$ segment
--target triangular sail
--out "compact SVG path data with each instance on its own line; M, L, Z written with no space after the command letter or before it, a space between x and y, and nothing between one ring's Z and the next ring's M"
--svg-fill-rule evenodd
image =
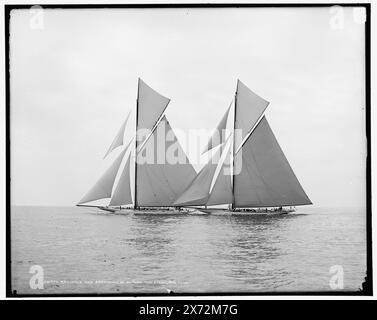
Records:
M210 193L210 195L206 205L214 205L227 204L232 203L233 197L231 181L231 174L230 169L231 165L230 160L230 148L227 149L225 157L218 174L214 185Z
M123 159L125 153L127 149L126 147L118 156L109 168L105 172L96 183L89 191L79 202L78 204L86 203L92 201L111 197L112 190L116 176Z
M137 125L137 129L147 129L152 130L152 129L166 108L170 101L170 99L163 96L157 92L147 85L144 81L139 78L138 91L138 108Z
M125 128L129 118L131 112L129 112L125 120L119 130L117 134L109 148L104 157L105 159L107 155L111 153L111 151L118 147L119 146L123 145L124 141L123 140Z
M120 177L117 185L114 191L109 204L111 206L117 206L129 204L132 204L132 199L130 182L130 162L131 152L130 152L127 158L127 160Z
M224 139L223 130L225 130L231 105L230 105L226 111L211 137L208 142L206 147L203 151L202 153L204 153L223 143Z
M138 153L137 170L137 181L136 185L137 191L137 206L171 206L175 200L195 177L196 173L179 143L170 125L165 116L164 116L159 123L156 129ZM171 158L168 153L173 149L175 154L181 155L179 162L171 163ZM148 152L148 150L152 150L153 157L152 161L144 163L142 159Z
M179 197L175 200L174 205L179 206L193 206L206 205L208 200L211 185L217 166L217 161L213 161L213 159L219 159L220 147L216 152L213 158L210 159L207 164L203 167L189 186Z
M241 173L234 177L234 185L235 207L260 207L300 205L312 204L298 181L275 137L265 117L263 117L237 154L235 160L235 166L242 166L234 168Z
M245 85L238 79L237 86L236 102L235 123L235 129L242 130L242 135L235 135L235 139L239 136L242 137L241 141L236 140L235 146L236 146L235 150L237 150L239 146L243 139L247 136L250 131L255 125L267 107L269 102L260 97L252 91Z

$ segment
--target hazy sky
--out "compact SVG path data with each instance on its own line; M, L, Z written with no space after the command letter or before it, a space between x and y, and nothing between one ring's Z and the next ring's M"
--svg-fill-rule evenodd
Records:
M344 9L344 24L342 29L332 29L330 8L259 8L235 9L45 10L43 14L43 29L36 29L33 14L26 10L12 11L10 44L11 90L11 185L12 204L49 205L74 205L92 185L114 157L103 160L104 155L129 110L135 107L138 77L172 100L167 109L167 116L173 128L187 129L198 128L210 129L215 127L232 99L238 78L270 103L265 114L279 142L304 189L315 205L344 206L364 206L365 196L365 167L366 145L364 118L365 107L364 60L364 25L355 21L352 8ZM189 150L189 156L193 158L202 145Z

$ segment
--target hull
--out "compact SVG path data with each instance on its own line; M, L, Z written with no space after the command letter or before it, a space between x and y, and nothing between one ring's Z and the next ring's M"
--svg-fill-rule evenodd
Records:
M112 207L98 206L79 206L82 207L87 207L105 212L116 215L126 215L130 214L137 215L182 215L187 214L195 210L186 208L181 208L180 210L176 209L166 208L141 208L137 209L129 208L120 208L122 209Z
M187 210L173 210L165 209L151 210L140 209L136 210L133 210L133 214L136 215L183 215L188 213Z
M211 208L203 209L199 208L201 209L196 210L202 212L202 214L221 215L240 215L238 216L267 214L269 215L276 214L288 214L292 212L295 212L295 209L291 208L281 208L276 209L268 208L258 208L252 209L254 208L237 209L233 210L225 209Z
M205 209L201 210L193 210L187 213L190 215L207 215L211 214L211 212L207 210L203 210Z
M214 208L182 208L178 209L172 208L159 208L155 207L151 208L140 208L136 209L130 208L122 208L100 207L100 206L95 208L97 208L103 211L115 214L123 215L127 214L140 215L235 215L239 216L267 214L267 215L278 214L288 214L296 211L294 208L249 208L241 209L239 208L234 210Z
M287 214L293 212L295 212L295 209L291 208L275 208L277 209L271 208L246 208L244 209L236 209L235 208L234 213L242 213L240 214L249 213L256 213L261 214L259 213L276 214Z
M116 212L116 209L105 207L98 207L99 210L100 208L100 210L112 213Z
M118 210L118 212L123 213L130 213L136 215L181 215L188 214L191 210L192 209L182 208L179 209L162 207L161 208L155 207L141 207L143 208L133 209L124 209Z

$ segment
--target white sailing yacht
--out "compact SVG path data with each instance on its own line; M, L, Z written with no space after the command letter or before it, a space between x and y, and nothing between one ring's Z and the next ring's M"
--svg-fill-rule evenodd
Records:
M136 107L136 136L142 129L151 130L148 137L135 136L125 146L124 139L124 132L129 118L129 114L118 132L105 156L105 157L118 147L123 147L122 151L110 166L95 184L79 202L76 206L90 206L113 212L118 211L123 206L127 206L137 210L143 209L148 211L158 208L160 213L162 208L166 208L162 211L170 211L176 198L186 189L188 185L196 176L196 172L181 147L164 113L170 100L154 90L139 78L138 83L138 91ZM173 143L179 153L185 157L185 161L173 164L167 163L157 163L157 150L154 146L163 147L165 154ZM144 150L154 150L154 163L141 163L140 159ZM87 205L90 202L107 198L111 198L107 206ZM162 130L165 130L165 134L156 134ZM170 136L169 140L166 139L168 132ZM122 162L124 165L121 170Z
M204 152L208 151L217 147L218 149L214 155L215 159L221 157L219 162L209 160L191 183L173 204L178 206L205 207L200 209L206 213L212 210L206 206L223 205L228 204L232 211L269 212L287 213L293 211L292 206L307 205L312 204L295 175L273 133L264 114L269 102L252 92L248 87L238 80L235 96L218 125L214 134L210 139ZM233 110L233 133L229 135L227 139L221 133L225 130L230 111ZM220 210L215 208L212 212ZM291 208L282 208L286 206Z

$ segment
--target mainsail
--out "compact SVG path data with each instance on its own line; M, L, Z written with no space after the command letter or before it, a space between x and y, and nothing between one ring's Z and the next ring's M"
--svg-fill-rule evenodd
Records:
M177 197L195 177L196 173L180 145L167 119L163 116L156 129L139 151L137 165L138 169L136 186L137 192L137 206L171 206ZM180 157L179 162L170 163L172 159L168 156L169 148L174 148ZM147 152L151 152L153 159L147 159L148 161L141 159ZM159 161L162 154L162 161ZM169 134L169 139L166 138Z
M250 131L255 125L267 107L269 102L265 100L253 92L245 85L239 80L237 82L237 87L235 109L235 129L242 130L240 137L242 137L241 141L235 141L235 150L238 149L243 139L247 136ZM235 138L239 136L236 134Z
M119 146L123 145L124 141L123 140L124 136L124 132L131 112L129 112L125 120L119 130L113 141L105 155L104 157L105 159L107 155L111 153L111 151L118 147Z
M78 204L81 204L96 200L107 198L111 197L112 190L117 173L121 164L127 148L125 148L118 156L109 168L105 172L96 183L88 192L79 202Z
M289 164L274 135L265 117L263 117L242 147L242 151L236 155L235 165L241 165L240 174L236 175L234 189L235 207L261 207L284 206L306 205L312 203L301 186Z

